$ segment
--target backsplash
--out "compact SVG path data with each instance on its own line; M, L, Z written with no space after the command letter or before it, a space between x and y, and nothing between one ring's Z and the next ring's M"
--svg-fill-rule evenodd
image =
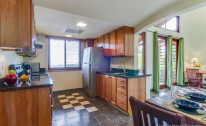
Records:
M118 68L118 66L121 66L125 68L126 69L134 69L134 57L113 57L112 56L111 61L110 67L113 68Z
M0 48L0 78L4 77L6 73L7 75L8 71L8 66L11 64L21 64L23 62L23 58L21 56L17 55L15 51L2 51Z
M21 64L23 62L23 58L22 57L17 55L16 52L12 51L2 51L0 48L0 78L4 77L4 75L8 73L8 66L11 64Z

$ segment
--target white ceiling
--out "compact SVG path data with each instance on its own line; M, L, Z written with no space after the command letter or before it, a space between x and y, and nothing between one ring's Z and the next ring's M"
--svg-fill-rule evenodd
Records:
M66 28L72 28L79 29L76 26L77 22L81 21L87 23L87 27L81 29L86 30L82 34L78 35L73 34L74 38L95 38L116 28L122 26L130 26L134 27L149 17L159 12L184 0L34 0L35 5L35 17L37 32L41 34L60 36L64 36L63 30Z

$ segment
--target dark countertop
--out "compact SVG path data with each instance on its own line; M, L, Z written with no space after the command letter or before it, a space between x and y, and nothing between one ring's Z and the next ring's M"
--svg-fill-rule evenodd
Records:
M31 77L30 82L29 80L27 84L22 84L19 80L16 85L8 85L4 83L1 83L0 86L0 92L8 91L17 90L29 89L36 88L49 87L53 86L53 82L49 75L50 74L41 74L37 75L31 75Z
M137 78L144 77L151 76L151 74L143 74L129 75L116 75L112 73L100 72L97 71L96 73L103 74L105 75L118 77L123 78L128 78L126 79L133 78Z

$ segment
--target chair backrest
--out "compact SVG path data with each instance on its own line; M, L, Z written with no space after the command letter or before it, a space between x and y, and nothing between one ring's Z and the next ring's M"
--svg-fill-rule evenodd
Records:
M197 77L197 73L199 73L199 70L197 69L186 69L187 78L190 79L196 79Z
M131 96L129 99L130 101L133 117L134 126L151 126L168 125L181 125L185 124L185 118L184 116L177 113L176 113L159 108L146 103L140 101Z

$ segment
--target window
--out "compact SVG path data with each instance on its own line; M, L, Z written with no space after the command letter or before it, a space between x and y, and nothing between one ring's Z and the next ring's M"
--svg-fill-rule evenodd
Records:
M160 74L159 79L159 84L161 85L165 85L166 83L166 38L164 37L160 37L158 38L159 50L159 76Z
M167 62L167 38L165 37L160 36L158 37L159 49L159 76L160 74L159 79L160 90L161 89L166 87L165 83L166 84ZM172 82L175 83L176 83L177 67L177 55L178 41L177 39L173 39L172 44Z
M61 38L56 38L50 37L49 40L49 69L52 70L58 70L75 69L80 69L80 40L67 39Z
M138 40L138 65L139 73L140 73L144 74L145 72L145 33L141 33L140 35L139 33Z
M158 27L164 28L170 30L174 31L179 32L179 16L175 16L177 17L173 17L172 19L166 20L156 25Z

